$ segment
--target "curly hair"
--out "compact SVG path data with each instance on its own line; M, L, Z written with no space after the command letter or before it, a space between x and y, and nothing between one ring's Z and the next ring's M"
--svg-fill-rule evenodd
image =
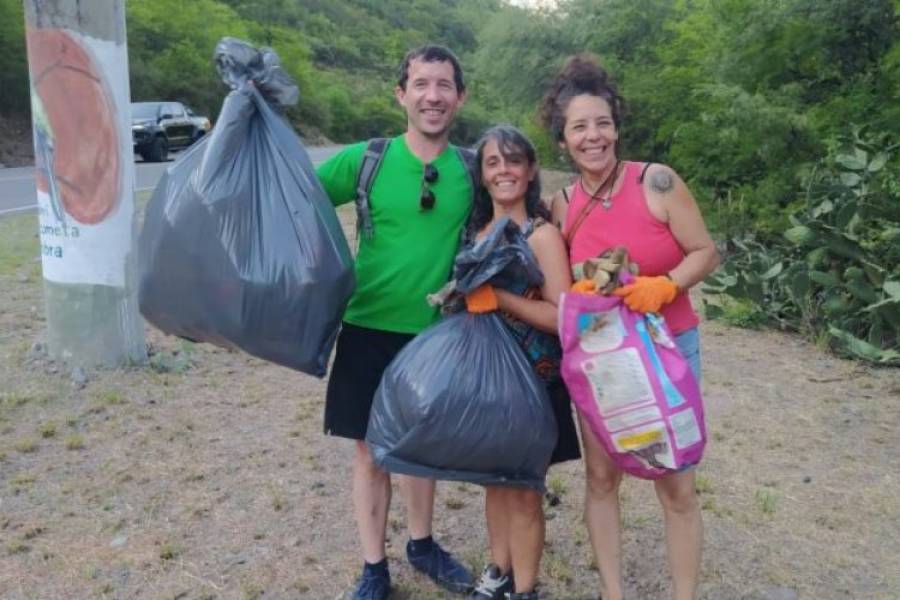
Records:
M476 179L479 183L467 228L468 235L472 236L485 227L493 218L493 204L490 196L482 181L482 163L485 147L488 141L495 140L504 158L508 159L517 154L523 154L530 167L537 167L537 160L535 148L531 142L520 130L510 125L498 125L487 130L476 144ZM534 178L530 181L525 194L525 208L529 218L541 217L547 221L551 221L551 215L541 198L541 187L539 173L536 171Z
M615 84L593 55L584 53L569 57L553 81L542 102L540 113L542 123L549 130L556 141L562 141L565 124L565 113L572 98L585 94L599 97L605 100L610 106L613 122L618 131L621 123L624 101L618 92Z

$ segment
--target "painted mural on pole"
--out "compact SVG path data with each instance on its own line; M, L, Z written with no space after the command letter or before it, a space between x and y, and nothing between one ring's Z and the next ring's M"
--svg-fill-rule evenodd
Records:
M39 29L28 28L27 33L31 86L38 203L44 279L60 283L80 283L123 287L126 255L130 252L132 201L123 194L133 194L134 168L123 161L132 157L131 131L121 124L130 123L126 55L114 42L96 39L60 28Z

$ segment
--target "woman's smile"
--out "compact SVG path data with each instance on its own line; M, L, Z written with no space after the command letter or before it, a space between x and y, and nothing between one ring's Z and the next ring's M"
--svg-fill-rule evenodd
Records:
M529 184L534 176L534 169L530 166L526 157L520 149L514 147L501 149L496 140L491 139L485 144L482 161L482 180L492 199L496 202L506 204L524 200Z
M566 124L563 131L563 139L560 143L561 148L568 150L572 158L579 170L594 174L600 174L612 167L616 158L615 150L618 137L618 131L613 120L612 111L606 100L597 96L582 94L572 98L566 110Z

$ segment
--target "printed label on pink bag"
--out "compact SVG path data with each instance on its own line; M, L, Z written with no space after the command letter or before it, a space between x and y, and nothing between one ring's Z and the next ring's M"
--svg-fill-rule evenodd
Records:
M702 400L698 385L688 364L678 350L673 337L661 317L636 313L626 308L617 297L568 293L562 296L560 304L560 338L563 348L561 371L574 403L617 466L627 472L642 478L658 478L698 463L701 459L706 440Z

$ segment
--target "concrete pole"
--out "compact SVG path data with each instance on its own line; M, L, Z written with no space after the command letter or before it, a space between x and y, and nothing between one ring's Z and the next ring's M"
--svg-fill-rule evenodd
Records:
M134 181L124 0L83 1L77 0L24 0L32 105L41 248L48 332L47 345L50 357L74 367L115 366L146 362L143 320L139 315L136 298Z

